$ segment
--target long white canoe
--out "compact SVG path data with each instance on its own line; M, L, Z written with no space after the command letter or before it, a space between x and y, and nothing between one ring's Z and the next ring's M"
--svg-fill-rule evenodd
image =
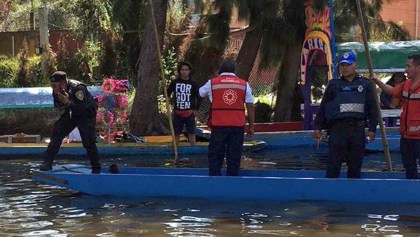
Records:
M277 201L326 201L349 202L378 203L420 203L420 180L404 180L404 173L398 172L364 172L361 179L348 179L344 177L335 179L324 178L325 171L285 170L241 170L240 176L234 177L223 176L211 177L207 175L208 169L184 168L119 168L120 174L109 173L108 167L103 167L101 174L92 174L89 166L72 164L68 165L56 165L52 171L33 171L33 180L92 195L106 195L137 198L169 196L214 199L240 200Z

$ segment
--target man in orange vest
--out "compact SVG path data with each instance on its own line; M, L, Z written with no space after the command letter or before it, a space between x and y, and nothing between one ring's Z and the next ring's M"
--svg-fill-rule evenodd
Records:
M232 60L223 60L220 65L219 70L219 76L210 80L203 86L199 90L200 96L209 98L211 105L208 125L212 129L208 150L209 176L220 176L224 158L226 155L227 176L237 176L239 172L241 159L241 155L244 137L244 130L246 123L246 117L244 103L247 110L249 128L247 133L247 137L252 137L254 133L254 100L251 89L248 83L234 74L236 69L236 62Z
M418 179L417 163L417 159L420 159L420 54L408 56L405 72L406 71L408 80L393 87L382 82L376 78L371 78L382 90L384 92L393 96L393 97L402 99L402 112L400 118L400 129L401 137L400 144L401 156L406 173L406 179Z

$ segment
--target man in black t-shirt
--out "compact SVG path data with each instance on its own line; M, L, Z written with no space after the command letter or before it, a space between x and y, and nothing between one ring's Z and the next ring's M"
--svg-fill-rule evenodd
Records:
M196 145L195 130L196 125L195 122L195 117L197 113L202 100L198 93L199 88L197 84L192 80L191 76L192 67L189 63L185 62L181 62L178 67L178 78L172 81L171 82L167 90L168 95L174 94L174 99L175 103L174 106L173 121L175 136L177 145L180 139L180 135L182 132L185 124L187 131L188 135L188 139L191 145Z

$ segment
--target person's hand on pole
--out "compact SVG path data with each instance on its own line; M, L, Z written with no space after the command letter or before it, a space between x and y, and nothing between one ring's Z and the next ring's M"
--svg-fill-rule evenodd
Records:
M247 132L246 137L250 138L253 137L254 133L254 128L250 126L249 127L249 128Z
M313 138L316 140L320 140L321 138L322 133L321 130L314 130L313 134Z
M368 142L371 142L375 140L375 133L373 132L368 132L367 136Z

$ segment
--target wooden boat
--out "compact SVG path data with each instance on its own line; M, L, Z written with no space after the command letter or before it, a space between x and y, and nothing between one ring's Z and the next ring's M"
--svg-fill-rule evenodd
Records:
M345 178L329 179L324 178L325 171L285 170L240 170L240 176L234 177L223 176L215 177L208 176L208 169L178 168L120 168L118 174L110 173L107 167L103 167L101 174L92 174L89 166L71 164L54 166L53 171L33 171L33 180L92 195L107 195L136 198L171 196L180 197L231 200L284 201L328 201L374 203L420 203L420 180L406 180L403 173L397 172L368 172L362 173L362 179L349 179Z

